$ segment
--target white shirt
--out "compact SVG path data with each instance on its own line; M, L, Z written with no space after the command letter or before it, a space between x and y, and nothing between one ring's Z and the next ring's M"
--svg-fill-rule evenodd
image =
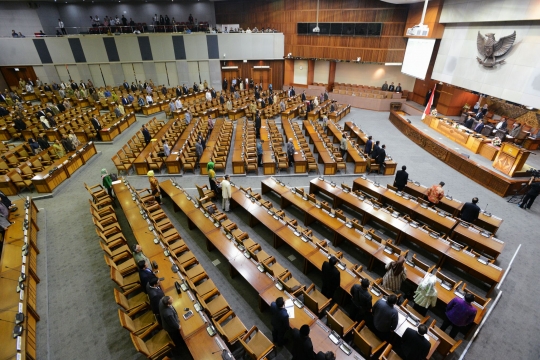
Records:
M27 84L26 87L26 91L31 93L34 92L33 87L29 84Z
M163 144L163 148L165 156L169 156L170 154L170 150L169 146L166 142Z
M211 91L207 91L205 97L206 95L206 100L209 101L213 100L212 99L212 96L210 92Z
M253 32L249 29L245 31L247 32L245 33L251 33Z
M504 122L502 121L501 121L496 125L496 129L500 129L502 126Z
M152 96L148 95L146 96L146 100L148 104L153 103L153 99Z
M176 109L180 109L182 108L182 104L180 100L178 98L175 102Z
M64 24L63 21L59 21L58 24L60 28L64 28Z

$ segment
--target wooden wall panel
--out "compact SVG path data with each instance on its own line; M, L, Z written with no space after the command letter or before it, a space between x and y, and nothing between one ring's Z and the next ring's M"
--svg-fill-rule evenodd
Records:
M397 5L376 0L320 0L319 22L383 22L381 38L326 36L300 36L296 34L297 22L316 22L317 0L284 0L262 1L231 0L224 2L215 2L216 23L238 23L242 28L265 27L271 27L283 32L285 36L285 54L290 53L299 57L351 60L361 56L363 61L370 62L399 62L403 61L406 45L406 40L403 35L406 30L406 23L408 19L408 5Z
M238 75L243 79L251 76L252 70L254 66L268 66L272 69L270 83L272 83L274 89L281 89L283 85L284 81L284 75L285 69L284 60L263 60L257 61L253 60L249 60L246 62L240 61L220 61L220 67L225 66L238 66ZM222 71L222 74L226 73ZM230 84L230 78L229 81Z

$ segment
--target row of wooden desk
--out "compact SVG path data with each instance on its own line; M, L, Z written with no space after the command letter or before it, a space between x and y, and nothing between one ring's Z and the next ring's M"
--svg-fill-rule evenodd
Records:
M77 170L88 162L92 156L96 155L97 153L94 142L92 141L84 145L80 145L76 151L68 153L62 158L57 160L42 171L36 174L31 180L38 193L50 193L64 181L71 177ZM4 184L10 188L10 192L15 191L12 195L17 193L17 187L11 182ZM0 187L4 188L1 184Z
M321 244L325 242L305 233L305 229L295 224L286 216L279 217L276 209L271 207L266 208L261 201L249 196L248 192L235 187L232 192L231 203L232 208L241 207L250 215L250 227L261 224L274 235L274 248L278 247L285 243L295 250L304 260L304 273L308 272L310 268L315 268L321 271L323 263L328 260L329 253L323 250ZM382 292L374 293L373 286L374 280L359 268L343 257L339 260L343 268L337 267L340 274L340 287L343 291L343 296L350 293L352 286L360 283L363 278L368 279L371 283L373 305L383 296ZM314 329L318 331L317 339L323 339L328 340L330 330L309 311L309 316L320 329L313 327L311 322L307 323ZM270 287L263 293L259 295L268 304L282 294L274 287ZM432 345L429 358L440 343L436 336L429 339ZM401 321L395 332L401 335L405 330L400 326L414 327L412 324ZM300 321L295 327L301 326ZM292 299L291 295L285 294ZM294 310L298 312L297 306Z
M13 202L18 209L10 213L9 220L14 223L5 231L0 261L0 359L36 359L36 324L40 319L36 310L37 284L41 281L37 275L37 256L39 252L37 245L37 233L39 229L37 225L37 209L33 201L28 197ZM18 312L24 314L24 320L19 324L22 328L22 333L14 338L15 317ZM17 292L22 273L27 278L22 282L24 289Z
M144 148L133 162L133 166L135 167L135 170L138 175L146 175L149 170L147 159L150 155L155 149L154 144L151 142ZM159 130L152 138L155 139L162 139L168 132L170 128L175 126L178 123L180 123L180 120L176 119L175 120L171 120L164 124Z
M164 193L168 195L174 203L175 210L181 210L188 219L188 225L190 229L198 229L207 237L207 250L217 249L229 262L231 276L240 275L258 292L260 299L259 306L261 310L269 306L277 297L292 298L290 294L283 290L279 290L275 285L276 281L273 277L266 273L261 272L257 267L258 263L252 258L248 259L241 250L236 247L232 241L228 239L224 230L220 228L216 228L213 223L203 212L196 208L194 202L187 199L186 193L168 180L159 184ZM291 327L298 328L307 323L311 329L310 336L313 342L315 351L334 351L337 359L364 359L354 351L349 355L338 349L341 343L335 344L329 338L330 330L310 311L305 306L301 308L294 306L295 313L294 318L290 318ZM316 250L319 255L313 253L313 257L318 257L319 269L327 258ZM277 230L290 229L280 222L273 220ZM233 192L235 198L244 197L235 186ZM254 210L257 205L253 204Z
M307 173L307 160L302 150L303 150L299 142L298 136L294 130L290 120L282 120L282 128L283 128L286 140L287 143L289 139L293 139L294 150L295 150L293 158L294 158L294 165L293 163L295 173ZM286 143L285 148L286 150Z
M379 209L367 199L361 199L358 195L329 185L335 196L339 196L342 202L361 214L363 224L372 221L397 234L397 241L398 245L403 239L414 242L428 250L439 257L437 266L441 267L447 262L468 272L480 280L491 285L488 295L502 278L504 270L490 263L485 264L480 262L470 253L458 247L441 237L434 237L428 232L411 224L405 218L395 216L385 209ZM303 222L307 225L314 221L319 221L334 233L333 242L337 245L344 239L349 241L369 255L373 259L384 250L381 245L366 239L357 229L348 227L345 222L337 217L330 216L329 211L319 208L312 200L306 200L297 192L293 192L287 187L279 183L272 177L261 182L263 194L269 191L273 191L281 197L281 207L284 208L292 204L306 214Z
M307 121L303 121L303 126L305 133L309 138L309 143L315 144L314 145L313 153L318 155L318 163L324 165L323 175L334 175L337 170L337 164L332 152L333 149L328 149L325 143L320 136L320 135L311 122Z
M177 141L173 146L170 151L170 155L165 159L165 163L169 174L177 174L181 173L182 168L182 164L180 160L188 140L193 135L193 131L196 130L201 120L199 117L197 120L192 120L187 126L182 133Z
M126 110L126 114L117 121L108 127L100 130L101 141L111 141L117 136L130 127L134 123L136 122L136 117L134 112L132 111L128 113ZM50 135L49 138L50 140Z
M226 132L227 128L232 128L232 127L232 123L222 118L215 120L214 126L212 132L208 138L206 142L206 146L200 159L199 158L200 172L201 175L207 175L208 173L207 164L212 161L215 148L221 140L220 138L222 130ZM231 130L228 140L230 143L232 136L232 129ZM229 146L227 152L231 149Z
M191 291L177 293L175 286L175 281L182 281L183 277L180 272L176 273L172 271L173 260L171 256L165 256L166 245L161 242L154 244L154 238L160 238L155 231L150 231L151 221L143 218L142 209L135 199L130 185L121 181L113 182L113 188L122 209L133 233L144 254L152 261L158 264L159 273L156 275L164 279L159 283L166 296L172 297L173 305L179 314L184 314L188 309L197 314L185 320L183 316L179 316L182 336L194 359L221 359L220 351L227 350L225 342L218 335L210 337L206 329L211 321L203 311L197 312L194 306L195 296Z
M389 190L383 187L375 185L371 180L360 177L353 182L353 190L361 190L373 196L379 201L386 201L386 197L389 202L393 201L389 198L394 198L393 204L397 204L395 196L391 195L386 196L385 194L395 194L395 192L389 193ZM478 218L474 223L483 229L495 234L502 224L503 220L496 216L483 211L481 211ZM437 206L440 209L449 213L454 217L458 217L464 204L464 203L452 197L444 196ZM420 199L427 199L427 187L411 180L410 179L404 189L404 192Z

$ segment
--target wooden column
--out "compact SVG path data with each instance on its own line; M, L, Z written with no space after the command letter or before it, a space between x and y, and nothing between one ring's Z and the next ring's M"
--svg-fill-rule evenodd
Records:
M334 86L335 77L336 67L336 62L334 61L330 61L329 71L328 80L327 90L330 92L331 92Z
M284 63L285 63L284 79L283 84L287 86L292 86L292 85L294 81L294 60L292 59L285 59Z
M312 85L314 81L314 76L315 60L308 60L308 72L307 81L307 85Z

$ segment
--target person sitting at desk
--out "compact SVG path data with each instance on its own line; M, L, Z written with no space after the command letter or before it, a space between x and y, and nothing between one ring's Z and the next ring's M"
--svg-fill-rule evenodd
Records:
M509 134L510 136L515 138L518 137L521 132L522 125L520 123L516 123L513 125L513 129L512 129Z
M476 197L472 199L472 202L466 202L462 208L461 211L461 216L460 214L461 219L470 223L472 223L476 220L477 220L480 212L480 208L477 204L478 202L478 198Z
M464 126L469 129L473 129L472 128L474 121L474 116L473 118L470 114L467 119L464 123Z
M151 95L149 93L146 97L146 101L148 105L152 105L153 103L153 99Z
M503 130L503 131L507 129L507 120L506 118L502 118L500 122L495 126L495 130L492 132L496 132L496 130Z
M485 125L485 123L486 122L482 121L477 124L477 125L474 129L475 132L479 134L481 133Z

